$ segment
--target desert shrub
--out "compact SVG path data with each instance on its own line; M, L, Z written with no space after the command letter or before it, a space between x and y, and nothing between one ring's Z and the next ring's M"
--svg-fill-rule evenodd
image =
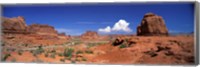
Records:
M2 42L2 46L5 46L5 44L6 43Z
M3 54L1 61L5 61L9 56L12 56L9 54L5 54L4 56Z
M89 50L86 50L85 53L92 54L93 54L93 51Z
M24 44L25 47L29 46L27 45L29 44Z
M17 49L12 48L14 49L9 49L13 52Z
M34 51L33 56L37 57L37 55Z
M44 52L44 48L43 50L42 46L38 46L38 49L36 50L39 54L40 53Z
M16 59L14 58L10 61L12 62L16 62Z
M75 61L79 61L80 60L76 58Z
M88 43L87 48L93 47L98 45L105 44L105 42L98 42L96 43Z
M74 45L78 45L82 43L81 41L76 41L75 40Z
M71 61L71 63L76 63L76 61Z
M22 55L22 52L24 51L20 50L18 51L18 55Z
M55 58L56 53L52 53L50 56L51 58Z
M34 56L37 56L35 55L40 54L44 52L44 48L43 50L42 46L38 46L38 48L34 51L33 52Z
M66 57L63 59L70 60L71 60L72 57Z
M66 57L71 57L73 52L74 52L74 49L72 48L66 48L64 51L63 55Z
M60 59L61 62L65 62L65 59Z
M59 53L58 55L62 57L63 55L63 53Z
M54 49L50 52L55 53L56 53L56 50Z
M45 57L48 57L48 53L45 53Z
M87 59L86 58L82 58L82 61L87 61Z
M33 62L42 63L44 62L40 59L36 59L36 60L31 61Z
M121 48L125 48L128 47L124 44L122 44L118 47Z
M10 49L6 49L6 51L10 51Z
M33 53L33 50L28 51L31 53Z
M78 54L82 54L83 52L79 50L75 53Z
M127 38L126 37L125 42L128 42L130 40Z

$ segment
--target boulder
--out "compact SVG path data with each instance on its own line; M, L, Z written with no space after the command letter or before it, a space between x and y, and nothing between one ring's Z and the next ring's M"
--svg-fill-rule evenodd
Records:
M145 14L140 25L137 27L137 35L140 36L157 36L166 35L164 36L168 35L168 31L163 18L162 17L152 13L149 13Z

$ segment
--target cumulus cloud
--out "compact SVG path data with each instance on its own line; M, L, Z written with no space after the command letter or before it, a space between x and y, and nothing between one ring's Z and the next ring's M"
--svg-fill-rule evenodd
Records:
M129 26L129 23L122 19L120 20L116 23L115 24L112 29L114 31L120 31L131 32L131 29L127 26Z
M111 30L110 26L105 27L107 28L101 28L97 31L102 32L108 33L112 31Z
M117 22L116 22L112 28L109 26L105 27L107 28L102 28L98 29L99 32L108 33L112 32L113 31L118 31L129 32L133 31L129 28L129 23L122 19L121 19Z

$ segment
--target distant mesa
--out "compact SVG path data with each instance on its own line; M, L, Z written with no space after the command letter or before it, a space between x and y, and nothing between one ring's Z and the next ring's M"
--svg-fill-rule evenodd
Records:
M152 13L146 13L143 18L140 25L137 27L137 35L140 36L164 36L162 35L167 36L168 35L168 31L163 18L162 17Z
M86 31L85 33L81 35L81 39L85 40L84 39L90 40L95 39L96 39L100 36L99 35L97 32L93 31Z
M56 30L55 31L54 27L48 25L38 24L33 24L28 26L28 31L34 33L44 35L57 35L58 34Z

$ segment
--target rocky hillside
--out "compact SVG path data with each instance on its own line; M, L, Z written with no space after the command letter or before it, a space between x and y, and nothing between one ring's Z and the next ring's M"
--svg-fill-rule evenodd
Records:
M9 18L2 18L2 29L3 33L14 33L12 34L16 33L20 33L18 34L24 33L28 33L27 30L27 24L26 26L25 19L21 16L17 16L19 17Z
M47 25L41 24L37 24L27 25L24 18L21 16L17 16L19 17L9 18L2 18L3 22L2 20L2 28L3 34L2 36L4 41L11 44L44 44L48 45L53 44L61 44L66 42L70 37L65 35L66 34L60 33L58 33L54 28L54 27Z
M59 34L57 32L54 28L54 27L47 25L35 24L31 24L33 25L28 26L28 28L27 28L29 32L42 35L54 35L54 36Z

